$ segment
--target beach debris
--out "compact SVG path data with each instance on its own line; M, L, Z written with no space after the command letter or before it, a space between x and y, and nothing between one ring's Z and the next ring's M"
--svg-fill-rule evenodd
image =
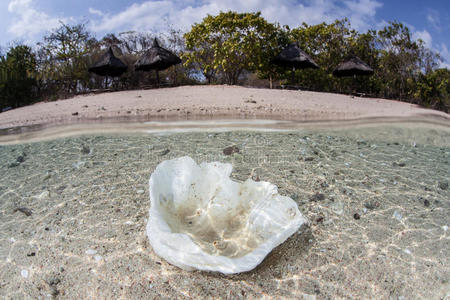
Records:
M251 103L255 104L258 102L254 100L245 100L244 103Z
M174 265L186 270L196 269L231 274L252 270L276 247L297 231L306 221L298 209L297 204L288 197L279 195L277 187L269 182L256 182L249 178L243 184L231 180L232 164L216 162L197 164L191 157L181 157L171 160L166 160L158 165L149 180L150 202L149 218L147 226L147 234L150 244L158 255Z
M260 179L259 175L255 174L251 177L252 179L252 180L256 181L254 182L259 182L260 180Z
M13 162L8 165L8 168L11 168L16 167L20 165L20 163L16 161Z
M60 194L66 189L67 185L62 185L57 188L56 189L56 193L59 194Z
M38 195L34 196L31 197L39 200L47 198L50 196L50 192L47 190L43 191Z
M397 219L399 221L401 221L403 217L402 217L401 213L396 210L395 210L393 214L393 217Z
M306 157L305 156L304 161L313 161L314 159L314 157Z
M25 269L21 270L21 276L24 278L28 278L29 275L29 271Z
M88 255L93 255L97 254L97 250L91 249L89 249L84 252Z
M21 212L27 216L31 216L32 215L32 211L28 208L24 207L19 207L15 209L14 212L18 212L17 211Z
M16 160L18 163L21 163L25 161L26 155L25 153L22 153L22 155L19 155Z
M342 215L344 211L344 203L343 203L339 201L340 202L333 202L330 206L334 213L339 214L337 215Z
M95 256L94 254L94 260L97 262L101 261L103 258L101 255L96 254Z
M28 257L32 257L36 255L36 253L34 252L29 253L27 255Z
M369 200L371 201L368 201L364 203L364 207L370 210L372 210L378 208L380 205L381 204L377 201Z
M46 172L44 176L43 180L47 180L51 178L51 172L50 171L46 171Z
M45 281L49 287L51 292L50 294L54 297L56 297L59 293L58 289L56 287L60 282L61 281L60 279L56 277L53 277L46 281Z
M167 155L170 151L169 149L167 149L163 150L162 152L160 152L159 156L163 156Z
M77 161L79 162L74 162L72 165L72 167L76 169L80 169L81 167L85 165L86 162L82 161Z
M139 194L143 194L145 191L142 189L140 189L136 191L138 195Z
M393 166L396 166L403 167L407 165L403 162L393 162Z
M438 184L439 188L443 190L447 190L448 189L449 183L446 181L440 181Z
M26 153L24 151L22 154L17 157L15 161L8 165L8 168L11 168L19 166L19 165L25 161L26 157Z
M231 146L230 146L223 149L223 154L227 155L231 155L235 153L239 153L240 151L240 149L235 145Z
M321 193L317 192L309 199L312 201L320 201L325 200L325 195Z
M91 151L89 146L83 144L81 149L81 153L84 154L90 154Z
M72 115L74 116L78 116L80 114L77 112L73 112Z
M353 216L355 220L359 220L360 219L360 215L358 213L354 213L354 215Z
M423 201L425 207L429 207L430 205L430 201L427 199L425 199L424 202Z
M306 300L316 300L316 298L317 300L316 295L309 294L303 293L302 294L301 293L302 297L301 299Z

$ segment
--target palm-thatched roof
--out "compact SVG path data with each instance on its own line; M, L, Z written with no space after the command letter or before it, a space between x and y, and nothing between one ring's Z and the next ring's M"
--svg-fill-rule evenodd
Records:
M316 69L320 67L315 63L313 59L301 49L297 43L292 43L282 50L281 53L272 60L272 63L283 67L299 69L312 68Z
M147 71L152 70L156 70L158 71L166 69L173 65L181 63L181 59L170 51L159 46L159 45L155 37L153 44L153 46L140 57L135 64L135 70Z
M372 75L374 72L372 68L366 64L366 63L356 56L353 55L346 58L345 61L338 65L334 71L333 70L333 75L337 77L351 76L358 75Z
M101 76L106 76L117 77L123 74L127 70L127 66L119 59L114 55L111 46L101 57L98 62L87 70Z

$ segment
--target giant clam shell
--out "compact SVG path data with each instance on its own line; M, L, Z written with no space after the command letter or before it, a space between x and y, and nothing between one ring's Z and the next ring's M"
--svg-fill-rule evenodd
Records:
M300 228L306 221L298 209L297 205L291 198L279 195L276 186L268 182L256 182L250 179L240 184L230 179L232 164L216 162L198 164L189 156L161 162L152 174L149 181L151 207L147 227L147 234L151 245L156 253L172 264L186 270L195 270L213 271L229 274L248 271L256 267L272 249L279 245Z

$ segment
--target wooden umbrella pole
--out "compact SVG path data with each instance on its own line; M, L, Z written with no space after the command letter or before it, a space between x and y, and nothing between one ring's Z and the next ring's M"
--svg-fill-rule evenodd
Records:
M157 84L158 89L160 86L159 72L160 71L156 70Z
M295 74L295 68L294 66L292 70L291 85L294 86Z

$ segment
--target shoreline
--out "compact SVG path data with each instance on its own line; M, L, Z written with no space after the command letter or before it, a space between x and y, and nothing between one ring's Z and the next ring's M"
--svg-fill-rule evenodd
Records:
M211 120L224 120L228 119L239 120L278 120L308 123L317 122L331 122L369 120L385 120L435 119L439 122L450 124L450 118L447 113L421 107L409 103L378 98L359 98L346 95L317 92L250 88L235 86L182 86L182 87L142 90L122 91L91 95L83 95L68 99L51 102L42 102L8 111L0 114L0 135L9 130L34 127L46 128L64 125L162 121Z
M147 134L162 134L204 132L223 132L242 131L265 132L292 132L303 130L325 131L329 130L336 131L349 129L366 128L382 126L399 126L412 128L421 127L438 128L450 132L450 127L446 120L434 117L423 117L419 118L372 118L349 120L311 121L306 122L282 120L258 119L221 119L183 120L155 120L149 121L137 120L117 122L117 120L109 120L86 122L71 124L61 124L56 126L34 125L4 129L0 129L0 145L9 145L25 143L47 141L60 138L93 134L126 134L130 133Z

